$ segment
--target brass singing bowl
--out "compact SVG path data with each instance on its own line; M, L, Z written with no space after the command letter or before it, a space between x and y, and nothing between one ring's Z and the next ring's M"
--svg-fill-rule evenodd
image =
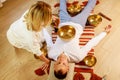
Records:
M76 36L75 35L76 32L74 27L69 25L65 25L63 26L59 28L58 27L58 32L57 33L59 37L63 40L67 41L72 39Z
M102 19L100 15L96 14L92 15L91 14L88 18L88 20L89 24L96 27L99 23L100 24L101 21L102 23Z
M69 13L72 15L74 15L78 13L82 10L82 8L80 4L75 4L73 5L72 3L71 5L67 7L68 14Z
M90 67L94 66L96 64L97 60L95 56L94 56L89 55L85 57L83 61L84 61L85 65L89 66Z

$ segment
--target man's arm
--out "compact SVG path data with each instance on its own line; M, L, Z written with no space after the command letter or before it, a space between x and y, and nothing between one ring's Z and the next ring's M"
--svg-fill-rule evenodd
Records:
M111 29L111 25L107 25L109 26L106 26L104 31L94 38L91 39L85 46L81 48L82 53L81 58L82 59L87 55L89 51L101 41L110 31Z

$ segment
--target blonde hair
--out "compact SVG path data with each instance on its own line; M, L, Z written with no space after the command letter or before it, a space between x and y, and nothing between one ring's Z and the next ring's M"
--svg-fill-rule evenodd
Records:
M27 29L30 30L31 30L31 29L35 31L40 30L41 30L42 27L44 26L44 27L48 25L49 24L50 24L52 16L52 12L51 7L50 5L42 1L38 1L36 4L32 5L28 12L25 16L25 20L27 24Z

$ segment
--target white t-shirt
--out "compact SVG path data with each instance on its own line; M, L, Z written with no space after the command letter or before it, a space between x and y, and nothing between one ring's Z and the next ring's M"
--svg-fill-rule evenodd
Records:
M68 58L70 62L75 62L77 63L81 61L87 54L91 49L92 48L95 46L105 37L106 33L104 32L103 32L99 35L89 41L85 46L81 47L80 47L79 43L79 39L82 33L83 33L83 29L81 25L76 23L70 22L64 22L66 23L61 23L60 26L67 25L69 24L70 25L74 27L76 31L75 37L70 41L66 42L68 41L65 41L61 40L57 35L57 38L55 44L52 46L48 52L48 57L53 58L51 59L57 60L58 56L62 53L64 52L65 54Z

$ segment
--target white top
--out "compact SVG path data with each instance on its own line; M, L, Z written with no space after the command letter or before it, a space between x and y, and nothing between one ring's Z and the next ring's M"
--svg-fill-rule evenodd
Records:
M25 49L33 53L38 55L38 56L42 54L42 51L41 53L40 49L42 46L42 42L46 41L45 40L44 36L48 34L46 34L47 32L47 30L45 29L41 30L43 31L37 32L34 31L30 30L32 31L27 30L26 22L24 22L24 16L27 11L22 15L23 16L12 24L11 25L8 31L7 32L7 36L8 40L12 45L16 47Z
M82 26L76 23L70 22L64 22L66 23L61 23L60 26L64 25L68 25L68 24L73 26L76 30L76 32L75 36L72 40L67 42L68 41L65 41L61 40L57 35L57 39L55 43L51 48L49 51L48 56L49 57L55 60L57 60L58 56L63 52L65 53L68 58L70 62L75 62L77 63L81 61L87 54L91 49L92 48L95 46L105 37L106 33L107 32L103 32L94 38L89 41L86 45L81 48L79 44L79 39L81 35L83 32L83 28L81 27Z

